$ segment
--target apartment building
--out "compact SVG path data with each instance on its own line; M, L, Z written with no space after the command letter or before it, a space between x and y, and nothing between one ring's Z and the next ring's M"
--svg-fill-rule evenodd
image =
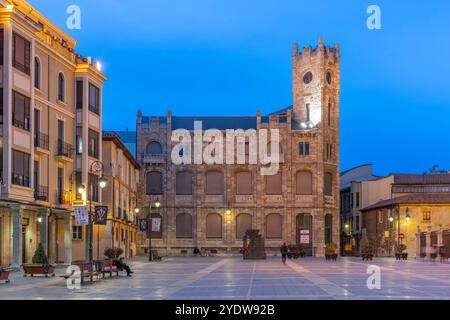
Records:
M85 58L75 52L76 41L23 0L6 1L0 0L0 69L1 111L0 147L2 154L0 158L1 191L0 206L0 265L10 265L17 268L23 263L31 261L35 248L41 242L49 256L51 262L69 263L73 260L85 259L86 243L80 239L85 232L85 227L76 227L73 218L73 205L86 205L86 195L92 194L94 204L101 201L96 181L101 173L89 175L90 165L96 161L101 161L102 153L101 135L102 127L102 85L106 79L98 64L94 65L91 58ZM78 193L80 185L91 185L94 191L83 194Z
M367 192L367 189L363 189L363 194L373 193L370 201L364 202L361 211L363 218L363 239L377 243L377 254L382 255L393 255L399 243L406 244L409 255L413 257L429 257L441 253L448 258L450 257L450 198L450 173L438 173L425 174L394 174L369 182L372 192Z
M108 248L122 248L124 257L130 258L137 254L137 243L138 233L137 228L138 216L137 207L139 175L140 166L128 149L115 132L103 132L102 150L104 167L103 174L108 181L107 185L102 191L102 205L108 207L108 217L106 226L98 225L94 225L94 258L103 259L104 250Z
M379 178L373 174L373 168L372 164L365 164L342 172L340 176L340 206L341 228L341 250L343 255L358 255L360 251L360 244L362 236L362 219L360 210L367 201L365 197L369 195L372 192L362 192L364 182L372 181ZM367 184L365 184L363 188L367 189Z

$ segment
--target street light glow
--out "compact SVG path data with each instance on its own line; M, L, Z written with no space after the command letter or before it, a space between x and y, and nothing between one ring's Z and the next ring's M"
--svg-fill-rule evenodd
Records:
M78 193L83 194L84 194L85 190L85 186L84 185L80 185L82 186L79 186L78 191Z
M159 208L160 207L160 203L159 200L156 200L155 205L156 208Z
M102 189L106 187L107 183L107 179L102 176L99 180L99 185L101 189L102 187Z

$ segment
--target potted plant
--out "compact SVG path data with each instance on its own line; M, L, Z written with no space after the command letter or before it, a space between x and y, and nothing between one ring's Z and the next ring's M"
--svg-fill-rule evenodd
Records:
M398 249L395 255L397 260L407 260L408 254L409 253L405 252L407 248L405 244L400 244L398 247Z
M325 257L327 261L329 260L336 261L338 256L336 252L337 250L337 245L334 243L328 243L325 248Z
M24 270L24 276L31 275L32 277L35 275L45 275L47 278L49 274L53 277L54 275L55 267L49 264L48 258L41 243L36 250L32 259L32 264L23 264L22 266Z
M369 261L373 260L374 252L373 246L370 244L366 244L363 248L361 254L362 259L363 261L367 260Z

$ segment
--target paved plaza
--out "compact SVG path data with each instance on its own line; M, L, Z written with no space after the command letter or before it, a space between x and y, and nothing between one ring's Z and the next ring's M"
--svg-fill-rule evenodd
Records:
M240 299L244 300L269 299L293 299L297 300L326 299L450 299L450 264L430 263L413 260L405 262L387 258L378 258L371 262L363 262L357 258L341 258L336 262L328 262L320 258L310 258L288 261L286 265L282 264L279 257L270 257L266 260L244 261L238 257L169 257L160 262L149 262L143 257L136 257L129 263L136 273L129 279L123 274L118 278L100 280L92 284L84 284L80 290L68 290L64 279L58 276L65 272L64 268L58 268L55 278L25 278L18 272L11 274L11 284L0 284L0 299L179 299ZM371 264L381 267L381 289L368 290L366 283L368 278L367 269Z

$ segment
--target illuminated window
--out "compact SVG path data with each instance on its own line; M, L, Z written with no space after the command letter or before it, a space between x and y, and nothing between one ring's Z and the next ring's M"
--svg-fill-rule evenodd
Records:
M431 211L424 211L423 214L423 220L426 221L431 221Z

